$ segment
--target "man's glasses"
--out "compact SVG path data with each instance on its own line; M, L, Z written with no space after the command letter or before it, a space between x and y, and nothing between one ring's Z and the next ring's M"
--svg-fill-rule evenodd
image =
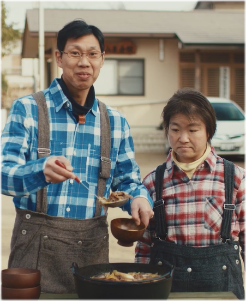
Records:
M94 51L90 51L83 53L81 53L77 51L69 51L67 52L61 51L61 53L67 54L68 57L74 59L79 59L83 57L84 54L87 58L87 59L92 60L98 59L104 54L98 51L96 51L92 50Z

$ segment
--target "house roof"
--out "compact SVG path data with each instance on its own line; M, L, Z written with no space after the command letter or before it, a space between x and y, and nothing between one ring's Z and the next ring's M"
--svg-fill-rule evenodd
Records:
M172 37L176 36L183 44L190 45L202 44L205 45L244 45L244 12L231 12L207 10L179 11L144 11L122 10L105 10L61 9L45 9L44 20L45 36L56 36L57 32L67 23L77 18L81 18L89 24L92 24L98 27L106 37L112 36L153 37ZM38 9L27 10L26 24L28 25L29 32L31 36L37 36L39 25L38 20L39 18Z
M217 1L213 1L209 0L211 1L198 1L195 7L193 8L196 9L213 9L213 5L216 4L229 4L227 3L235 5L236 4L240 4L244 2L245 1L234 1L236 0L230 1L220 1L222 0Z

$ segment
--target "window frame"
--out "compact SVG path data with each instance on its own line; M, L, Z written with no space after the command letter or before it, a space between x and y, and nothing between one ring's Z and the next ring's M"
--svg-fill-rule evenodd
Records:
M119 69L117 64L117 89L118 93L116 94L104 94L98 93L96 90L97 95L104 96L132 96L130 97L137 96L135 97L141 96L145 96L145 59L143 58L105 58L105 61L109 60L113 61L111 60L117 61L117 63L121 61L131 61L135 62L138 61L142 62L143 70L142 78L143 88L143 93L139 94L123 94L119 93L119 82L120 84L119 77Z

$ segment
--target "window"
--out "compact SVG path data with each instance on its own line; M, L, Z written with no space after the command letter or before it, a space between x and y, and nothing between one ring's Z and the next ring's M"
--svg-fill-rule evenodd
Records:
M220 51L200 50L200 70L201 74L200 79L200 91L206 96L219 97L223 88L228 88L224 90L224 94L230 94L226 97L234 101L244 110L245 104L245 65L244 67L245 58L244 51L240 50L230 51ZM180 53L180 88L187 87L195 88L195 52L182 50ZM224 85L220 84L222 83L220 70L224 69L224 67L229 68L229 76L227 81L224 81Z
M144 95L144 60L139 60L109 59L104 61L104 65L100 72L100 74L94 85L95 87L96 94L105 95Z
M233 121L244 120L245 118L242 112L232 103L211 103L211 104L213 107L216 114L216 119L220 121Z

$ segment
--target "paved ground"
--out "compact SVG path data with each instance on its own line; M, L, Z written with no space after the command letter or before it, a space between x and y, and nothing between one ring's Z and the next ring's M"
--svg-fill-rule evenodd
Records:
M15 213L14 206L12 202L12 198L2 195L2 202L1 200L2 208L2 247L2 269L7 268L7 264L10 248L10 241L15 217ZM109 243L110 252L109 254L110 262L134 262L134 251L135 245L132 247L123 247L118 245L116 239L110 234ZM136 160L140 167L142 177L144 176L158 165L165 161L166 157L163 153L150 153L136 153ZM127 213L118 208L109 208L109 214L108 218L109 224L112 219L120 217L130 217ZM237 164L243 167L244 165L244 161L233 161Z

